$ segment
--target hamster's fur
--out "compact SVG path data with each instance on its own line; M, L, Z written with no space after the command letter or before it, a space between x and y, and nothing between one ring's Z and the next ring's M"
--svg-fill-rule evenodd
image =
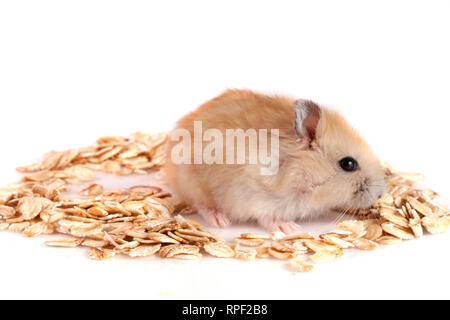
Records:
M261 164L252 165L248 164L237 165L217 164L175 164L171 159L171 150L179 141L169 141L167 145L167 158L164 170L167 183L181 199L194 206L198 211L210 224L223 227L232 222L255 220L267 230L291 233L297 230L298 226L294 221L334 210L355 207L367 207L385 193L384 171L380 163L367 144L342 116L335 111L319 106L312 101L296 100L288 97L263 95L247 90L229 90L207 102L178 121L175 127L187 129L193 138L194 122L201 119L203 130L214 128L219 130L225 135L225 129L279 129L279 167L277 175L265 176L260 174ZM339 161L349 156L358 162L357 170L350 172L343 170Z

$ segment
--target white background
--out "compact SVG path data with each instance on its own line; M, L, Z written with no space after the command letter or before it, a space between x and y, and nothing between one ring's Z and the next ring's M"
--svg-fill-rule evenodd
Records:
M15 167L35 161L43 152L90 145L99 136L114 134L127 135L135 131L156 132L169 130L179 117L227 88L247 88L270 93L284 93L337 107L369 142L379 157L401 169L423 172L428 176L427 184L449 198L448 144L450 96L450 6L448 1L260 1L16 1L0 1L0 134L1 138L0 177L2 186L16 181ZM59 249L44 247L44 238L29 239L3 231L0 235L0 298L206 298L233 299L366 298L449 298L450 235L436 235L371 252L351 252L335 262L321 265L309 274L294 274L276 260L250 262L207 258L200 261L164 261L153 257L142 259L116 258L101 262L87 260L85 249ZM146 176L135 180L128 178L110 178L105 182L110 188L148 182ZM305 231L328 230L333 220L302 224ZM251 226L234 226L220 233L230 239L242 231L259 230Z

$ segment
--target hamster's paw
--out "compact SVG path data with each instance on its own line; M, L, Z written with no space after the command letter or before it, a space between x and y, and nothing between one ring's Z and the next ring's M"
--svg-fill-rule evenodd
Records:
M293 221L284 221L273 219L266 219L262 221L260 221L261 225L271 232L282 232L286 234L292 234L297 233L301 230L300 225L299 225Z
M278 231L284 232L286 234L292 234L296 233L300 231L300 226L296 223L292 221L288 221L290 222L276 222L271 225L271 232Z
M203 207L199 207L201 208L198 208L198 212L206 221L210 226L216 227L223 228L231 224L231 220L224 214L216 210Z

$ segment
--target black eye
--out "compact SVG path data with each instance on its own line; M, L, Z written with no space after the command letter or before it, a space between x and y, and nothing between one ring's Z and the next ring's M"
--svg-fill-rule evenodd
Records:
M350 157L345 157L339 161L339 164L342 169L347 172L352 172L357 170L358 168L358 163L354 158Z

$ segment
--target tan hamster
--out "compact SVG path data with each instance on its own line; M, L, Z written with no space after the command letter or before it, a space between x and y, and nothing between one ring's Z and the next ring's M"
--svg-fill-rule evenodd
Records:
M343 209L351 207L367 207L385 193L384 169L367 144L359 135L337 112L321 107L312 101L292 99L288 97L261 95L248 90L229 90L207 102L178 121L167 146L167 159L165 169L167 183L181 199L194 206L210 225L225 227L231 222L256 221L267 230L291 233L299 230L295 220L325 213L335 209ZM257 135L258 152L263 151L260 142L268 141L267 150L275 151L278 163L274 174L262 173L268 164L251 157L250 138L245 137L245 163L229 161L226 147L238 149L236 138L231 147L224 142L230 136L229 129L241 129L246 133L263 132L276 137L264 139ZM204 154L210 154L216 162L201 161ZM207 138L194 131L200 125L203 133L209 132ZM182 149L181 141L183 137L192 145ZM193 146L200 139L204 139L201 147ZM174 160L177 154L187 161ZM224 141L218 141L221 135L225 136ZM278 149L271 148L277 145Z

